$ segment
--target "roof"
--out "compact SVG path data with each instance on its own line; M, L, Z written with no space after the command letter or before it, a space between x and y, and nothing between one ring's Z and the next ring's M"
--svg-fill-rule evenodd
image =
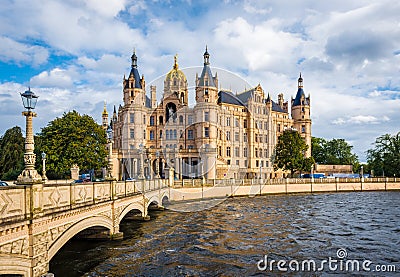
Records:
M280 112L284 113L288 113L280 107L279 104L271 100L272 104L272 111Z
M206 86L216 87L212 73L209 65L208 64L204 64L202 72L200 78L198 79L199 81L198 86ZM205 84L205 76L209 80L208 85Z
M138 71L137 67L132 66L130 73L131 76L132 74L135 80L135 88L142 88L140 79L140 75Z
M301 97L303 96L305 102L303 103L306 105L308 105L309 104L306 97L305 98L305 94L303 88L299 87L295 98L293 103L292 106L297 106L301 105Z
M151 100L150 99L146 94L145 107L150 108L151 108Z
M253 88L249 90L248 90L237 95L236 97L244 103L248 104L247 103L249 99L250 98L251 98L254 92L254 88Z
M218 103L224 103L236 105L242 106L246 106L245 105L243 102L230 92L228 91L219 91L218 96Z
M179 68L177 60L177 55L175 55L174 58L174 65L172 69L170 70L165 79L167 81L172 80L170 79L176 78L180 79L186 82L187 80L185 75Z

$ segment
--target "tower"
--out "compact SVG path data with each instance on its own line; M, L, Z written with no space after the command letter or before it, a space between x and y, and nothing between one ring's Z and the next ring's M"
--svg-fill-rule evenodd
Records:
M207 45L205 52L203 55L204 60L204 64L202 72L200 77L196 74L196 103L204 102L217 103L218 97L218 81L217 74L213 77L211 72L209 58L210 56L208 52Z
M102 128L105 130L107 130L108 126L108 113L106 107L106 101L104 101L104 108L102 114Z
M308 146L306 153L306 157L311 157L311 129L310 106L310 96L306 97L303 88L303 79L300 72L300 76L298 79L298 88L297 93L295 99L292 98L291 103L291 110L292 118L294 122L294 128L297 129L301 136L305 141Z

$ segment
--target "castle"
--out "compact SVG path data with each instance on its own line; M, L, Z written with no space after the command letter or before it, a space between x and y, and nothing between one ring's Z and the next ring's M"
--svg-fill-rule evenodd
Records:
M155 86L150 86L150 97L147 96L145 80L139 73L136 52L131 57L131 70L128 76L123 78L123 104L115 108L109 125L108 113L105 106L102 116L103 125L105 129L111 126L113 134L112 155L112 176L118 179L167 178L172 168L175 179L188 178L268 178L281 177L283 173L273 169L273 153L279 135L288 128L296 129L309 147L305 156L311 156L311 135L310 96L306 97L303 88L303 80L300 73L296 97L291 99L291 115L289 115L288 101L284 101L283 93L278 95L278 102L274 102L264 91L260 84L255 87L235 95L230 91L218 89L218 74L213 75L210 65L210 55L207 49L203 55L204 63L200 77L196 73L195 86L195 105L191 109L188 104L188 82L184 73L180 70L176 55L172 68L165 77L163 93L161 101L157 103Z

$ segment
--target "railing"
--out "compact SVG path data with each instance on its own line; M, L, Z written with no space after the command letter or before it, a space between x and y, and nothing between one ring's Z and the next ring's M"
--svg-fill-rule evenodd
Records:
M50 214L105 202L136 195L168 187L166 180L158 179L153 180L133 181L118 182L114 181L79 183L58 184L50 183L28 186L16 185L5 187L0 187L0 224L7 222L14 222L33 218Z
M315 179L307 178L285 178L263 179L213 179L209 180L197 179L187 179L177 180L173 183L175 188L184 187L190 187L213 186L240 186L263 185L276 185L289 184L287 185L296 184L308 184L312 183L319 184L349 183L391 183L400 182L400 178L378 177L380 178L313 178Z

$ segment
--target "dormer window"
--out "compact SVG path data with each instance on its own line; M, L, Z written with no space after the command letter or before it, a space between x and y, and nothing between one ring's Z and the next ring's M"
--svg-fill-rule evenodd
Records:
M208 96L208 89L205 89L205 95Z

